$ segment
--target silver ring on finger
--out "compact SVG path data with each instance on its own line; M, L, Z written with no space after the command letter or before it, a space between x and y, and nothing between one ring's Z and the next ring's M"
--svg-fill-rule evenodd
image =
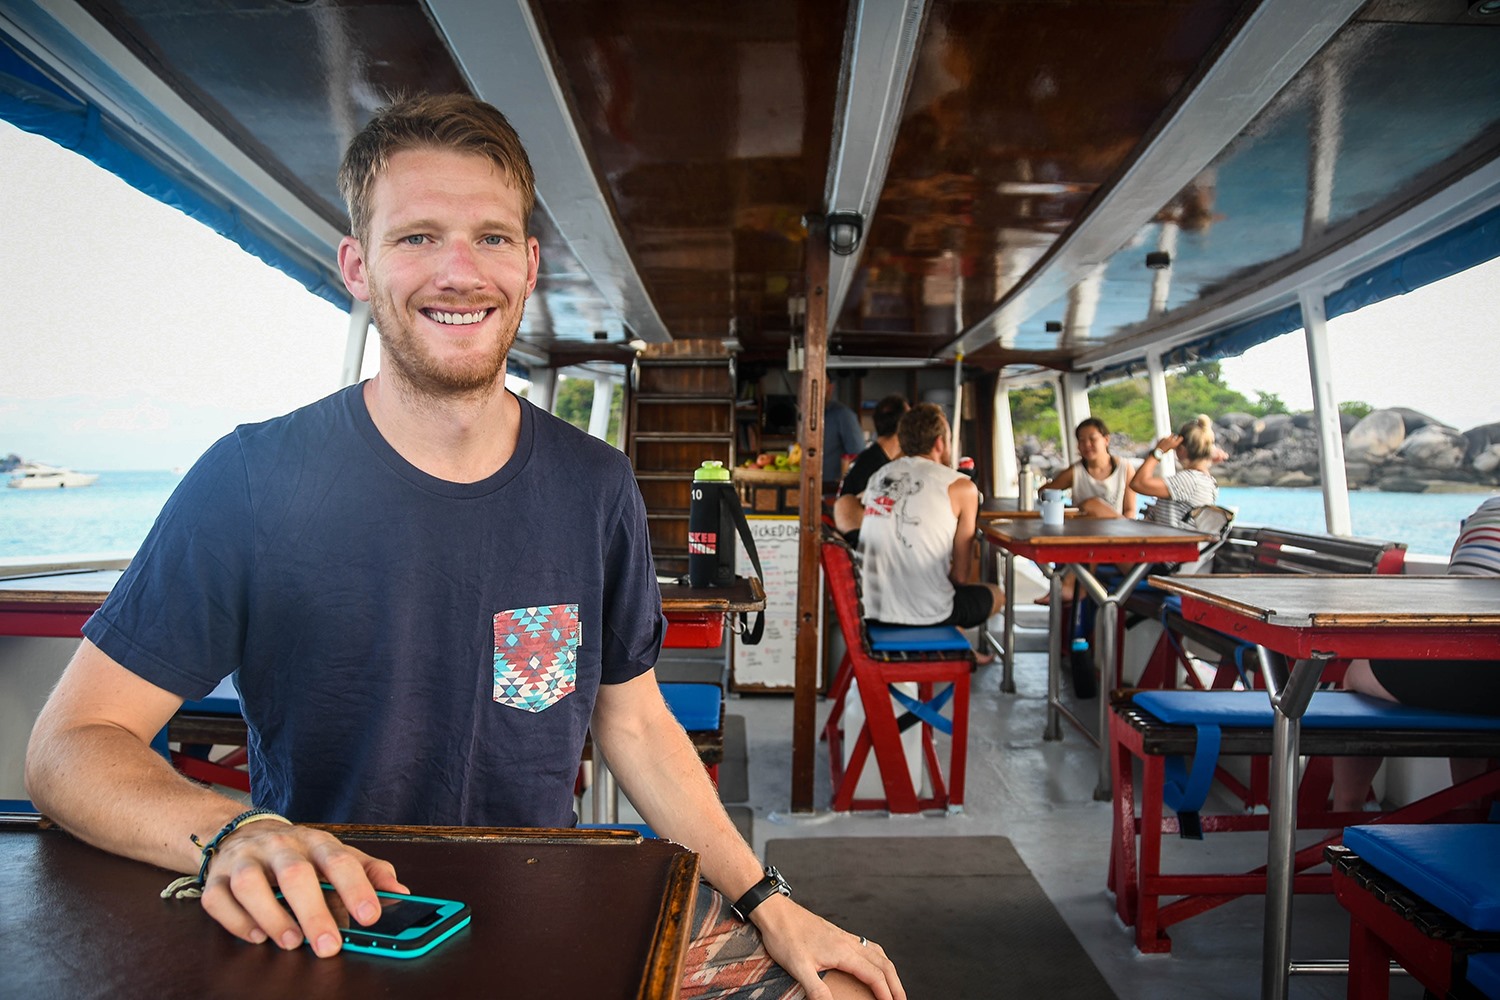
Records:
M867 938L863 936L859 936L858 940L861 947L867 946L869 942Z

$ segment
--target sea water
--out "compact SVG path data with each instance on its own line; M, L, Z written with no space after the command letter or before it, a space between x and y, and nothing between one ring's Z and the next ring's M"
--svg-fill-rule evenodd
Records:
M34 490L0 489L0 558L108 552L132 553L136 550L182 475L164 471L105 471L94 485L77 489ZM1350 494L1353 533L1358 536L1406 542L1411 553L1447 556L1461 521L1489 494L1473 493L1414 494L1355 491ZM1220 490L1219 503L1237 511L1237 524L1272 525L1290 530L1318 533L1325 530L1323 499L1318 488L1226 487Z

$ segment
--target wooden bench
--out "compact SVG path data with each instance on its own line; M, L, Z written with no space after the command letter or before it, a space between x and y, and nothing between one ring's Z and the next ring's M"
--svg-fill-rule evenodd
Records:
M954 626L866 628L851 549L840 539L826 536L821 548L822 564L846 650L830 690L831 711L821 736L828 741L833 790L832 810L885 809L892 813L912 813L929 808L961 812L964 796L970 680L976 660L966 638ZM921 797L909 771L900 732L921 725L921 752L932 794ZM865 716L846 766L843 760L845 703L852 685L856 687ZM857 782L872 751L881 776L885 797L856 797ZM946 732L951 738L948 774L945 781L936 753L933 731ZM915 698L897 688L903 683L916 686ZM950 715L941 713L951 700Z
M1400 574L1404 568L1406 545L1382 540L1294 532L1268 527L1247 527L1231 526L1227 541L1218 550L1210 567L1213 574L1276 573L1306 575L1351 575ZM1163 630L1135 686L1141 688L1174 688L1180 667L1191 687L1204 686L1189 662L1184 640L1193 642L1195 650L1214 656L1217 669L1209 688L1228 689L1237 681L1246 687L1254 686L1255 678L1244 669L1245 658L1254 647L1234 637L1188 622L1182 617L1180 601L1149 588L1136 593L1125 603L1127 624L1130 616L1160 620ZM1324 676L1333 681L1342 676L1343 663L1331 663Z
M1265 893L1265 867L1238 873L1164 874L1162 870L1163 833L1190 836L1226 831L1266 831L1270 820L1265 812L1202 813L1207 776L1225 777L1215 764L1225 756L1270 755L1273 713L1265 692L1135 692L1114 701L1110 718L1114 816L1108 879L1121 921L1135 928L1137 946L1143 953L1171 951L1167 927L1244 895ZM1500 768L1389 813L1335 813L1329 809L1329 756L1500 757L1500 719L1431 713L1344 692L1318 692L1302 721L1301 752L1325 758L1310 765L1298 789L1298 827L1328 830L1370 822L1425 823L1481 811L1462 807L1500 795ZM1329 875L1304 872L1320 862L1323 848L1338 839L1336 835L1296 853L1295 892L1331 892ZM1199 757L1200 737L1219 741L1213 757ZM1140 810L1137 815L1133 778L1136 761L1142 769ZM1169 767L1170 758L1192 759L1192 766ZM1180 719L1211 720L1212 731ZM1182 897L1164 905L1165 897Z
M1393 958L1424 986L1430 996L1500 998L1500 823L1350 828L1343 845L1326 848L1325 857L1331 863L1334 894L1351 918L1348 996L1360 1000L1385 1000L1389 992L1389 962Z

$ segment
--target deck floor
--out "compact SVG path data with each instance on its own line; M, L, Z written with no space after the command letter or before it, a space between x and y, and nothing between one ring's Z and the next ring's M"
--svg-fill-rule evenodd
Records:
M1006 836L1122 1000L1197 998L1253 999L1259 996L1263 900L1260 896L1241 899L1173 927L1173 953L1147 956L1135 951L1132 932L1117 920L1105 883L1111 820L1109 803L1093 801L1097 759L1094 745L1065 723L1063 741L1042 740L1045 717L1045 654L1019 653L1016 665L1017 695L1000 694L1000 665L982 667L975 675L971 709L971 736L964 813L893 818L885 814L833 814L825 808L830 799L826 744L819 744L817 799L821 811L808 815L789 815L792 699L786 695L732 695L726 711L745 717L754 846L761 855L770 839L833 836ZM1219 833L1202 842L1168 841L1164 846L1164 868L1176 872L1247 870L1265 862L1265 835ZM1347 954L1348 921L1331 896L1304 896L1295 900L1293 961L1341 958ZM1343 976L1297 976L1289 990L1293 999L1344 997L1346 984ZM1405 976L1392 978L1393 1000L1421 997L1421 988ZM1076 713L1092 719L1094 702L1078 704ZM820 702L819 719L826 717L827 705Z

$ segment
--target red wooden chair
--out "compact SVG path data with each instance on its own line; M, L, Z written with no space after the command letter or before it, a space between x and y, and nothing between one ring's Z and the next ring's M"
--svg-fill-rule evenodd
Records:
M824 571L846 650L829 694L833 705L822 735L829 744L834 810L885 809L893 813L912 813L927 809L961 811L964 790L970 683L975 658L964 640L961 653L947 640L932 641L935 631L963 636L954 629L897 629L874 651L864 621L857 577L849 548L840 540L824 540L821 552ZM922 797L911 779L900 733L916 723L922 726L921 749L933 794ZM846 767L843 761L844 709L851 683L856 681L865 716ZM872 750L879 769L885 794L884 798L855 798L856 785ZM933 735L935 729L951 734L948 774L944 779ZM913 682L917 688L916 699L893 686ZM941 710L951 701L951 714L945 717ZM895 704L906 709L898 719Z

